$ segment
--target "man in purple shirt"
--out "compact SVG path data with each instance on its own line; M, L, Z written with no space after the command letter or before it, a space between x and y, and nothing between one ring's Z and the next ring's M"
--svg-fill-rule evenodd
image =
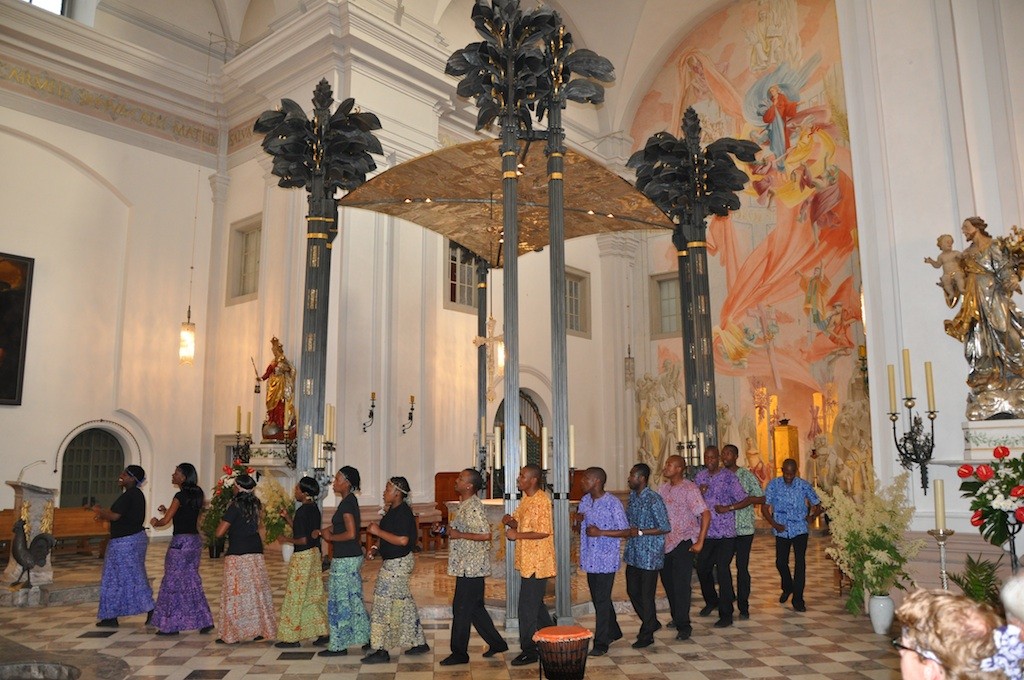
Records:
M688 640L692 633L690 618L691 590L691 579L695 554L700 555L709 526L711 515L697 486L684 476L684 459L680 456L674 455L667 458L662 474L668 480L660 486L659 493L665 502L671 527L665 542L665 562L661 572L661 578L669 603L672 620L669 625L677 629L676 640Z
M717 608L719 613L719 619L713 626L717 628L724 628L733 625L733 602L735 598L730 566L734 554L736 533L734 505L746 499L747 495L735 473L721 466L720 454L717 446L708 446L704 453L705 469L698 473L695 480L708 506L713 509L710 525L704 545L697 564L697 571L705 604L699 616L707 616ZM717 593L715 585L716 579L718 584Z
M592 657L606 654L611 643L623 636L618 624L611 598L614 579L621 561L621 537L630 527L621 501L615 496L605 492L607 474L601 467L589 467L582 480L583 497L577 509L580 516L580 568L587 573L587 580L595 611L596 622L593 649L589 652Z

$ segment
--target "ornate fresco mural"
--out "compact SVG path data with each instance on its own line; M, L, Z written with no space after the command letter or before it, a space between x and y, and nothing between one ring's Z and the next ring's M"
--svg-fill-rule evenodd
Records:
M737 443L751 467L779 467L788 447L777 443L776 426L784 419L797 428L802 474L826 487L838 482L852 490L872 479L864 365L855 203L835 4L830 0L751 0L734 4L703 21L673 52L639 106L630 131L637 148L661 129L677 134L684 109L692 105L701 117L706 144L722 136L754 140L762 147L757 161L744 167L752 180L742 198L742 208L726 218L710 218L708 233L720 441ZM676 269L675 251L668 239L657 239L651 257L656 273ZM680 351L678 340L657 341L660 373L672 370L660 358Z

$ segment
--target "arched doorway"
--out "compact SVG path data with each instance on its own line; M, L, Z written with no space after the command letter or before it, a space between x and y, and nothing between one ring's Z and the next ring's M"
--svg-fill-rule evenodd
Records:
M121 492L116 479L125 466L124 450L119 441L110 431L92 427L77 434L65 450L61 470L60 507L90 506L97 503L108 508Z
M526 448L523 454L523 464L541 464L541 431L545 424L539 407L532 397L520 389L519 396L520 427L526 427ZM502 497L504 492L503 485L504 480L494 475L492 479L492 495L496 498ZM504 399L496 411L492 426L503 427L504 423Z

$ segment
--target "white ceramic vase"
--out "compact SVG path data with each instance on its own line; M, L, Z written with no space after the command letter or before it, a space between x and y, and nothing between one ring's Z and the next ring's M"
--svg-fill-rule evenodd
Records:
M869 600L869 616L875 633L881 635L885 635L889 633L894 619L894 614L895 608L893 599L887 595L872 595Z
M281 543L282 558L284 563L287 564L289 563L294 551L294 545L290 543Z

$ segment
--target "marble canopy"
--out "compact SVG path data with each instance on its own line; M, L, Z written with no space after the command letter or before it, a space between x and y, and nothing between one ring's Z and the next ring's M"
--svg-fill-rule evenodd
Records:
M499 140L493 139L465 143L441 149L403 163L376 176L341 199L338 206L361 208L402 218L443 235L487 260L493 266L500 266L500 244L503 219L501 158L498 150ZM628 182L582 154L569 150L565 156L564 184L565 240L590 234L641 229L673 229L673 224L652 202ZM518 190L520 254L539 250L548 244L547 160L541 142L532 144L522 164Z

